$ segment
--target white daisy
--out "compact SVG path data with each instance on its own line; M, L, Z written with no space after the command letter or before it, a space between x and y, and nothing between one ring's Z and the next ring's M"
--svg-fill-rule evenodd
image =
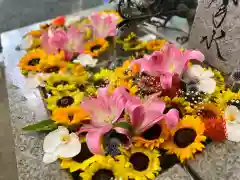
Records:
M74 60L72 61L75 63L79 63L85 67L85 66L94 67L95 67L97 62L98 62L98 59L93 58L91 55L87 54L81 54Z

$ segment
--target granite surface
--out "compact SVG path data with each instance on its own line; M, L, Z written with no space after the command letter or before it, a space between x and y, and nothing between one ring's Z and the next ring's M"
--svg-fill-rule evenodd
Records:
M240 42L240 22L239 5L235 5L234 2L239 2L234 0L228 1L219 1L213 0L209 1L205 0L199 0L199 4L198 6L189 41L189 47L196 48L203 52L206 57L206 61L216 68L223 72L227 74L233 71L235 68L240 66L240 62L239 57L240 50L239 46ZM223 2L229 2L228 6L223 6ZM217 48L219 48L219 52L218 54ZM219 53L222 57L220 59ZM206 38L203 42L203 38ZM214 30L216 34L213 33Z
M188 162L188 163L199 175L203 180L240 180L240 144L228 141L227 141L223 143L213 143L207 146L206 150L202 153L196 156L196 159Z
M191 176L179 165L176 165L174 166L168 170L157 177L156 180L193 180Z

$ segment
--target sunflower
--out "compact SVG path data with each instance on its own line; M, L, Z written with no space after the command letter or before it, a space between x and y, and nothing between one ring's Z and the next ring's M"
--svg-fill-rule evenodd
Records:
M113 74L113 71L111 70L102 68L100 71L100 72L94 74L93 79L95 81L101 80L101 79L105 80L109 80Z
M166 111L170 109L170 108L174 108L178 110L179 110L180 116L182 116L182 117L187 114L191 114L195 111L194 110L191 106L190 102L186 101L184 97L177 96L172 99L170 97L166 96L160 98L166 103Z
M77 90L77 88L81 90L81 87L85 85L87 81L87 77L85 76L72 76L68 74L52 74L48 79L47 77L46 84L46 89L47 91L51 91L54 95L55 94L59 92L66 91L72 91Z
M163 119L160 123L156 124L144 132L139 136L133 137L133 141L135 145L135 146L139 147L144 146L147 148L151 149L151 150L155 148L159 148L161 144L169 138L170 133Z
M93 41L90 41L85 44L84 47L84 52L85 54L89 54L94 57L97 57L98 56L106 50L109 45L109 43L103 38L97 38Z
M150 51L158 51L164 46L167 41L166 40L162 40L158 39L156 40L152 40L147 42L146 47L147 50Z
M132 80L126 80L120 79L116 80L114 83L110 83L109 89L110 87L110 92L113 92L115 88L119 87L120 86L124 87L131 95L136 95L137 91L138 93L138 89L137 85L134 85Z
M40 64L42 63L43 59L44 59L48 56L47 55L43 50L39 49L34 49L36 50L32 50L26 53L21 59L18 65L21 69L21 70L26 71L32 71L36 72L40 71Z
M204 124L201 120L200 117L187 115L181 120L175 129L171 131L172 138L163 144L163 148L167 150L169 154L176 154L179 158L181 162L182 162L187 159L193 158L193 154L197 152L198 151L202 151L204 147L205 146L201 143L206 140L206 136L204 136L204 132L205 128Z
M218 106L222 112L223 114L223 112L226 108L229 105L233 105L239 108L237 109L240 109L240 91L236 93L231 91L230 89L225 90L227 91L222 91L222 93L218 95L215 99L215 101Z
M76 156L72 158L66 159L62 159L60 167L64 169L69 169L71 173L80 170L84 170L91 165L93 162L100 161L105 157L99 155L95 155L91 153L85 141L85 137L82 141L81 139L81 152Z
M53 111L52 115L52 119L58 123L59 124L68 125L72 125L79 124L84 121L89 120L89 113L88 113L81 108L80 106L75 106L77 107L58 108Z
M89 74L84 68L81 64L69 64L69 69L70 67L71 72L74 76L78 76L82 78L83 80L87 80L89 78Z
M110 156L101 156L98 161L93 162L88 168L86 168L84 172L80 173L80 177L81 176L83 180L102 179L109 179L107 180L116 179L121 179L126 180L126 179L123 174L123 171L119 171L123 168L119 169L118 167L120 166L122 167L124 165L117 162Z
M128 151L122 149L122 155L119 155L115 158L119 160L118 166L119 172L124 172L126 176L130 179L139 179L143 180L154 179L158 174L161 169L160 166L160 162L159 158L160 154L157 150L152 150L144 148L136 147L132 146L130 150ZM121 165L124 164L124 167Z
M45 73L58 73L58 72L62 73L67 71L68 67L67 68L67 64L64 60L65 54L64 56L64 51L59 52L61 53L55 54L49 54L43 61L40 65L40 70Z
M83 92L75 91L76 92L72 92L60 93L56 95L51 96L44 100L47 102L47 108L50 110L55 110L57 108L64 108L72 106L76 106L80 104L84 96L84 94Z

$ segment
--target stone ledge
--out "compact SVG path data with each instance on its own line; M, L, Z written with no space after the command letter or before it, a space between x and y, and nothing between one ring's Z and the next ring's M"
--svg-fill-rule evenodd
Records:
M192 180L191 176L179 165L174 165L174 166L165 172L159 175L156 179L157 180Z
M227 141L223 143L213 143L208 145L204 152L196 156L196 159L188 162L189 166L196 171L203 180L240 180L240 170L239 172L240 166L240 143L236 143L228 141Z

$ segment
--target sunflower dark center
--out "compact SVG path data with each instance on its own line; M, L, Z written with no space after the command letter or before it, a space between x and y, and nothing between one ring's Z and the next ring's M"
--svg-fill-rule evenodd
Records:
M115 177L112 171L110 170L105 169L101 169L96 172L95 173L92 177L92 180L110 180L115 179Z
M100 44L96 44L98 45L93 45L95 46L91 47L91 52L93 52L99 50L102 46Z
M239 110L240 108L240 100L238 99L233 99L227 102L228 105L236 106Z
M60 107L66 107L72 105L74 102L74 98L70 96L65 96L63 97L57 101L57 106Z
M62 86L67 85L69 84L68 81L62 80L57 82L56 82L52 85L55 87L57 87L59 85L64 85Z
M69 114L68 117L69 120L72 121L74 117L74 115L73 114Z
M94 86L98 88L101 87L105 87L110 83L108 81L103 79L100 79L94 82Z
M193 143L197 135L195 130L194 130L190 128L183 128L178 130L177 130L174 136L174 143L180 148L184 148L191 144L192 143Z
M143 139L151 140L158 139L160 137L162 130L161 126L158 124L153 125L151 128L150 128L144 132L142 133L141 137L145 138Z
M77 88L81 91L84 91L85 90L85 86L83 84L79 84L78 86L77 84Z
M129 161L132 163L134 169L138 171L143 171L147 169L149 164L149 160L148 156L147 156L143 153L139 152L135 152L137 153L132 154Z
M88 147L86 143L82 143L81 146L81 152L76 156L72 158L74 161L81 163L86 160L93 156L94 155L90 152Z
M40 58L34 58L32 59L28 62L29 67L30 66L34 66L38 64L39 64L40 60Z
M46 68L45 71L47 73L57 72L61 69L57 66L51 66L53 67Z

